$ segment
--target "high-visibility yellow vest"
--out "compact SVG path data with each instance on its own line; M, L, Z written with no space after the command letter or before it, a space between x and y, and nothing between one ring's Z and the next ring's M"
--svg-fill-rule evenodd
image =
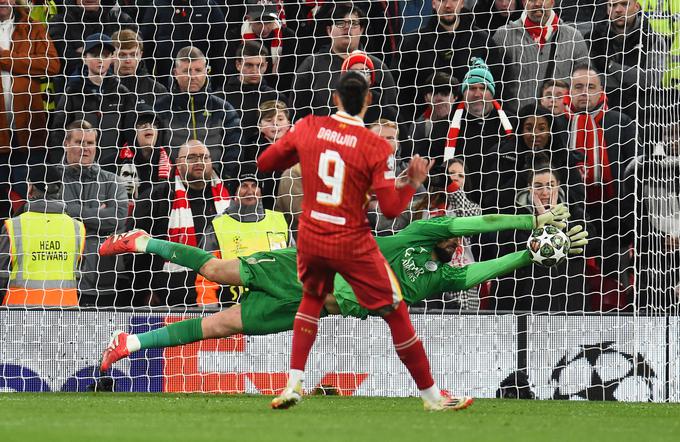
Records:
M663 86L680 88L680 24L677 19L680 15L680 0L640 0L640 4L642 9L645 13L653 31L666 38L669 43L666 58L666 67L663 78Z
M82 222L73 219L65 214L27 212L19 216L5 221L5 226L10 239L11 269L8 291L2 303L6 305L50 305L55 306L78 305L77 286L78 266L83 253L85 242L85 228Z
M222 259L230 259L241 256L245 256L262 251L268 251L286 248L288 241L288 226L283 213L269 210L265 210L265 216L260 222L240 222L228 215L219 216L213 220L213 226L219 245Z

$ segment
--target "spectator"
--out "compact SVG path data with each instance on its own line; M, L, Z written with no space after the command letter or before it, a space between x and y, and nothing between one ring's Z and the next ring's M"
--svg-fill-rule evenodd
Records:
M642 14L640 3L636 0L608 0L607 4L608 20L596 23L587 39L590 46L590 56L596 69L605 74L605 89L609 106L628 115L632 119L637 119L637 113L642 112L639 123L646 122L651 115L644 115L646 108L655 102L654 95L661 87L662 76L665 71L666 44L664 39L652 29L647 18Z
M381 236L394 234L409 225L412 219L415 208L421 200L427 199L427 192L424 186L421 185L412 200L409 209L405 211L399 216L395 218L388 218L381 211L376 197L372 194L368 207L368 219L376 235ZM398 127L395 121L381 119L370 125L369 129L385 139L393 147L395 158L399 157L400 146L398 132ZM397 160L395 170L397 176L406 170L408 166L407 162Z
M163 142L162 123L151 110L137 114L135 128L135 138L132 144L126 146L122 149L119 158L119 176L123 176L124 171L130 176L134 176L138 184L134 196L135 200L139 194L147 193L153 184L169 180L171 166L170 157L170 148Z
M99 153L98 166L115 174L119 148L129 136L134 127L135 113L130 111L135 109L135 100L127 88L121 85L117 77L113 76L110 70L114 48L109 37L101 34L95 34L87 37L83 52L84 64L81 75L70 77L66 87L66 93L60 98L51 122L50 146L57 148L62 145L64 138L64 127L77 120L86 120L99 131Z
M530 311L535 312L550 311L557 312L590 310L584 290L585 262L583 258L574 256L564 263L552 267L528 266L517 270L512 274L492 282L492 307L497 310L510 311ZM577 223L584 224L584 219L577 217L572 205L567 202L564 189L556 174L552 172L549 163L536 163L534 172L527 176L529 180L524 190L518 193L515 202L515 214L539 215L559 204L566 204L571 213L571 224ZM498 257L524 248L531 231L514 231L498 232Z
M55 47L48 36L45 25L29 19L30 8L21 4L16 4L16 0L5 0L0 7L0 71L2 98L0 102L0 180L2 200L6 200L11 190L21 199L27 196L26 181L29 165L45 162L44 148L47 136L46 125L47 116L44 110L43 97L40 90L41 77L57 74L60 66ZM6 212L0 214L2 218L10 214Z
M373 61L365 52L359 50L355 50L345 59L341 66L341 72L345 72L349 70L356 70L362 72L369 83L371 94L371 102L364 117L364 121L368 123L372 123L382 119L396 120L397 114L396 102L392 104L383 103L383 96L382 98L383 89L376 84L376 73Z
M65 206L61 199L62 182L61 169L37 164L30 169L28 200L21 215L5 221L0 232L0 298L4 296L3 305L18 306L78 306L77 287L78 268L82 256L85 237L85 228L82 222L76 220L65 214Z
M238 178L239 182L233 201L223 214L217 216L213 221L206 234L206 244L204 248L211 251L219 251L221 259L230 259L242 256L247 256L259 251L268 251L286 248L290 241L287 222L283 213L265 209L262 203L262 194L259 186L255 168L251 165L243 168ZM219 298L222 303L231 302L236 302L243 291L242 287L230 287L221 291ZM217 302L215 298L200 299L198 304L207 304Z
M608 0L558 0L561 19L566 23L575 23L584 36L590 28L594 23L600 23L608 18L604 7L603 6Z
M129 285L129 281L121 281L123 266L122 260L115 256L103 257L98 254L98 248L108 235L123 232L128 209L128 199L124 185L116 175L101 169L95 160L97 147L97 130L85 120L77 120L66 125L66 134L64 142L66 166L64 170L63 187L63 197L68 215L83 222L86 230L85 246L79 283L80 305L113 306L122 306L130 304L129 294L117 293L116 288L124 288Z
M474 59L473 64L465 77L461 86L463 99L454 112L448 134L444 151L434 151L429 154L441 163L442 159L446 161L454 157L461 157L470 172L465 179L468 184L468 199L477 204L481 204L482 196L482 189L487 189L488 185L485 181L489 172L495 172L495 166L491 158L494 146L498 145L504 137L512 136L513 125L508 117L494 97L495 91L495 84L493 76L484 63L478 59Z
M178 51L173 70L174 80L170 93L156 101L156 110L169 127L171 134L169 143L172 149L172 159L177 157L178 149L192 139L198 140L206 146L214 163L213 167L221 177L235 176L241 138L240 121L237 113L231 105L213 94L208 82L207 61L204 55L198 48L189 46Z
M534 170L537 163L550 163L553 172L564 185L563 187L568 202L573 205L582 204L584 200L584 186L580 171L583 160L583 152L567 149L565 133L554 132L554 119L549 110L534 104L528 104L520 110L516 136L506 138L498 147L497 154L498 158L493 161L497 165L498 181L485 194L485 207L497 207L501 212L514 211L517 190L523 190L528 176Z
M137 30L137 26L128 15L117 8L102 5L100 0L66 0L62 13L57 14L51 18L48 27L50 36L56 47L57 53L62 59L62 73L66 77L79 74L83 59L83 50L85 46L85 38L94 34L111 35L122 29ZM57 91L62 92L65 86L65 78L57 81Z
M135 206L133 216L128 223L128 229L139 228L146 230L154 237L179 243L196 246L205 242L204 235L214 217L222 213L229 205L229 194L226 187L213 170L209 149L201 141L191 140L180 148L172 180L155 184L148 193L141 195ZM197 299L196 284L196 273L154 257L136 256L133 266L135 278L133 286L141 298L149 298L152 305L182 305L195 304Z
M628 286L628 247L632 240L634 195L626 192L625 169L635 155L636 137L635 127L630 118L616 111L608 109L599 73L586 64L579 64L574 68L571 81L570 96L566 98L569 105L568 116L570 120L569 147L582 153L584 158L581 172L586 186L586 214L594 223L595 230L590 234L601 241L602 249L594 253L602 258L601 268L605 276L613 275L622 286Z
M454 105L459 99L459 81L445 72L437 72L427 82L429 90L423 95L428 106L413 124L404 123L403 126L408 128L409 134L400 144L401 149L397 158L405 159L411 157L416 151L422 155L433 156L437 153L441 154L444 150L446 139L454 109Z
M522 12L520 5L520 0L482 0L476 2L474 6L474 26L488 32L492 38L497 29L513 21L520 19Z
M434 11L429 22L415 33L405 36L395 58L394 69L398 75L397 82L399 89L399 121L414 121L426 108L423 98L424 92L417 89L426 86L426 80L436 72L443 71L458 79L465 77L471 59L475 56L489 63L495 63L490 67L494 78L503 80L498 89L498 96L504 96L501 86L508 80L504 76L502 54L486 32L475 27L471 13L460 14L465 0L431 0Z
M311 47L305 43L305 39L299 39L293 31L282 23L276 5L269 1L247 0L246 13L242 26L238 28L239 36L230 31L230 40L235 41L259 43L268 52L266 69L263 73L268 84L283 93L288 93L292 88L298 55L311 53ZM236 63L240 59L237 50ZM234 72L233 68L227 70Z
M548 79L543 84L539 96L540 105L549 110L553 116L558 117L564 116L566 113L566 106L563 98L569 94L569 84L565 81Z
M147 56L151 71L155 73L160 81L170 90L172 86L171 74L175 75L177 65L173 64L182 49L188 47L195 47L203 54L202 58L211 66L211 82L214 91L221 91L224 85L226 39L226 21L222 11L213 0L153 0L153 7L146 7L141 32L146 45L144 52Z
M285 135L291 129L291 124L288 109L284 102L276 100L265 101L260 107L258 127L259 131L257 140L255 144L243 147L241 153L239 162L242 167L249 167L255 165L257 157L276 141ZM262 195L262 203L266 209L272 209L275 204L275 197L277 193L278 181L281 176L280 172L269 173L257 172L258 182Z
M112 42L115 50L113 56L114 70L119 79L120 83L128 89L134 96L136 100L136 109L142 109L144 108L153 109L156 100L168 91L162 84L155 80L153 76L149 74L142 60L143 54L143 45L137 32L127 29L115 33L112 37Z
M268 66L268 52L261 44L253 41L246 41L237 51L236 69L238 74L230 78L227 84L225 98L240 114L241 123L244 139L249 140L256 136L260 104L266 101L279 99L280 95L276 90L267 85L264 76Z
M342 3L337 5L333 10L330 23L326 28L327 33L331 38L331 46L307 57L298 67L295 78L294 89L294 97L295 121L311 113L318 115L330 115L334 108L331 100L332 92L341 73L343 62L358 48L366 26L366 17L364 12L358 7ZM397 104L394 79L383 63L377 57L367 56L373 64L375 76L373 91L377 88L382 90L380 97L380 109L386 109ZM368 124L372 122L365 120Z
M508 103L512 109L517 109L527 104L538 96L540 86L546 79L568 80L574 64L588 59L588 49L580 33L575 29L561 22L553 8L556 0L523 0L525 8L521 18L499 28L494 36L495 43L503 47L515 77L508 87L512 92L512 98Z

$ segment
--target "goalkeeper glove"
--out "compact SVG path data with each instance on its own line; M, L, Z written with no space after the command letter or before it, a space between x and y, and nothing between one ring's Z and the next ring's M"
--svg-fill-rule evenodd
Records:
M561 230L566 229L566 220L570 217L570 213L564 204L559 204L554 207L548 211L542 214L534 216L534 228L542 227L547 224L548 225L552 225Z
M588 244L588 232L580 225L576 225L567 232L567 236L569 237L570 241L570 246L568 254L573 255L579 254L583 253L584 249L583 247Z

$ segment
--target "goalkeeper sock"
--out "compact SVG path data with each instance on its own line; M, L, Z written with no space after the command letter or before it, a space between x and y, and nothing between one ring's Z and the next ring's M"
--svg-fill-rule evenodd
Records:
M397 309L384 317L391 331L395 349L399 357L408 370L415 382L419 390L428 390L435 385L430 369L430 365L423 347L422 343L416 334L410 319L406 305L402 300Z
M194 318L170 324L164 327L148 332L136 335L130 335L128 338L127 347L130 352L136 351L141 349L158 348L162 348L181 345L196 342L203 339L202 325L202 318Z
M301 380L308 357L317 335L319 317L324 304L324 298L310 294L305 292L302 299L296 315L293 326L293 332L292 347L288 388L295 388L297 382Z
M215 258L215 256L199 248L177 243L151 238L146 247L146 252L158 255L165 259L177 264L188 268L194 271L198 272L203 265L211 259Z

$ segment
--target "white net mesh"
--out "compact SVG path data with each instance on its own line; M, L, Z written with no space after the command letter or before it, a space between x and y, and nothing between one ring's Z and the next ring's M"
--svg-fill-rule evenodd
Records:
M249 287L214 283L157 254L98 255L97 249L109 235L142 228L158 239L197 246L228 260L295 244L302 198L299 167L273 174L257 171L256 158L305 115L328 115L336 111L332 93L343 70L364 72L372 94L364 123L394 145L399 172L416 153L437 160L431 175L401 217L386 219L374 197L368 203L368 220L377 236L392 236L412 224L441 216L538 215L561 203L571 211L570 227L584 225L592 238L585 252L551 268L526 265L462 290L432 290L415 294L411 312L441 389L492 398L500 386L517 384L514 374L527 375L537 398L678 401L680 380L677 312L680 235L678 192L680 129L677 113L678 42L676 2L659 0L550 1L546 0L322 1L227 2L216 0L68 0L17 1L15 6L0 6L0 182L0 217L6 220L0 238L0 279L4 306L0 316L0 390L86 390L100 377L95 364L112 330L142 333L182 318L229 308L248 296ZM111 373L118 391L278 392L285 384L290 334L226 339L138 353ZM308 388L322 387L345 394L401 396L417 392L390 346L387 330L378 319L325 318L309 369ZM444 263L436 253L427 265L465 267L523 251L530 231L508 230L465 236ZM294 267L280 270L282 289L299 296ZM265 231L252 228L253 221L267 223Z

